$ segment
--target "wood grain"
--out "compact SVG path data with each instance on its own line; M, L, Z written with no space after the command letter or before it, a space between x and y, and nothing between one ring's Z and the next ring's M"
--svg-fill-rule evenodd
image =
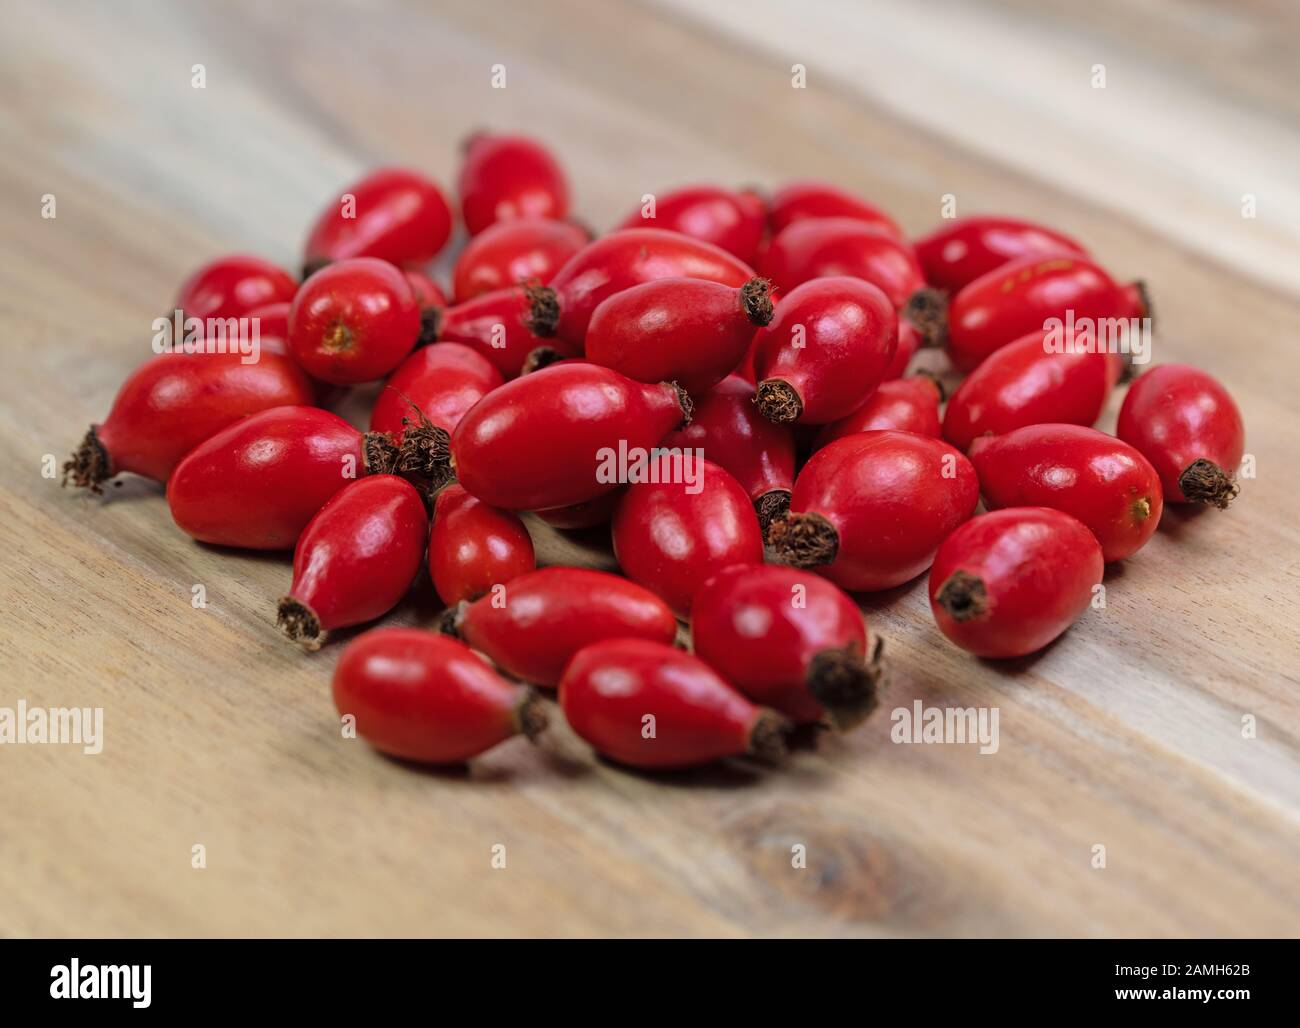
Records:
M848 10L751 18L812 52L809 90L791 90L787 58L768 40L702 28L692 12L620 3L479 3L455 5L15 4L0 45L0 342L5 358L0 427L0 705L103 706L107 743L98 757L67 746L0 746L0 932L15 935L1293 935L1300 926L1300 741L1297 480L1295 260L1294 214L1263 203L1257 226L1232 225L1242 136L1277 158L1254 168L1291 206L1297 135L1289 56L1300 37L1282 7L1146 9L1135 23L1121 4L1097 5L1077 24L1062 5L1032 24L1033 39L1069 48L1080 31L1145 51L1139 87L1193 126L1251 113L1227 144L1197 153L1195 175L1157 138L1136 177L1111 163L1083 169L1025 159L1029 145L1066 156L1036 130L1065 103L1060 92L1017 96L986 66L961 64L966 82L916 48L904 50L907 93L961 104L925 115L831 67L847 51L859 67L900 68L891 36L845 31L851 48L825 35ZM584 218L606 227L648 192L695 180L772 185L791 175L820 175L868 193L920 233L948 190L974 206L1044 218L1086 240L1117 273L1147 278L1161 317L1155 360L1199 363L1228 382L1243 409L1259 471L1228 514L1171 512L1151 546L1107 575L1108 603L1038 657L1001 666L969 659L937 635L919 582L862 601L895 669L885 706L998 707L1001 748L892 744L888 716L797 756L781 774L739 766L665 777L634 775L597 761L562 730L542 750L511 742L459 773L412 770L340 737L327 686L338 646L307 657L285 646L270 622L289 562L195 546L172 527L159 487L133 479L102 501L61 491L41 470L103 415L122 376L148 355L149 324L189 268L224 251L256 251L291 266L315 208L364 167L383 161L412 163L451 183L460 138L477 125L531 130L563 153ZM566 539L531 521L544 562L611 563L600 541ZM1245 27L1228 62L1203 61L1190 18ZM1097 153L1133 133L1096 117L1071 124L1076 146ZM964 5L958 26L997 27L1028 17L1020 4ZM430 625L437 610L429 599L405 605L394 622ZM1227 169L1227 213L1206 203L1202 186ZM490 89L491 65L507 65L507 89ZM190 87L192 64L206 64L207 89ZM940 26L954 11L911 4ZM57 196L58 218L39 216L45 193ZM898 4L887 6L891 27L910 31ZM791 868L794 845L807 846L808 868ZM206 846L207 868L191 868L193 845ZM495 844L507 846L507 868L490 865ZM193 585L206 587L207 608L190 605ZM1242 716L1256 718L1257 738L1242 738ZM1096 844L1106 846L1107 868L1091 867Z

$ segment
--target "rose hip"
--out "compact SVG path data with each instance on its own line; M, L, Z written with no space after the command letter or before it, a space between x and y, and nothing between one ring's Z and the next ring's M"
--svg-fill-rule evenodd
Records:
M789 224L806 219L850 218L874 225L900 240L904 237L901 229L886 213L858 197L827 183L813 180L801 180L789 183L782 187L772 196L769 206L769 224L773 235L780 234Z
M256 363L245 363L241 353L170 352L157 355L136 369L120 387L106 421L89 429L82 443L63 467L63 481L101 493L102 483L126 471L164 483L185 455L203 441L250 414L285 405L312 404L314 387L291 359L263 351Z
M513 510L532 510L566 506L592 500L620 485L616 475L602 473L621 451L648 450L690 417L690 398L670 384L639 384L609 369L583 362L557 364L513 380L493 391L463 417L452 436L451 454L456 476L467 491L492 506Z
M289 316L290 347L297 362L313 377L338 385L348 385L380 379L394 369L413 349L421 333L421 312L410 284L400 270L387 262L373 258L354 258L331 263L307 279L295 297Z
M971 515L979 499L978 480L969 459L941 440L904 432L881 430L854 434L834 441L813 455L796 479L789 516L772 522L767 537L782 563L813 569L849 591L879 591L908 582L929 567L942 540Z
M1064 234L1036 223L1005 217L981 215L946 222L930 234L916 241L914 247L927 281L936 288L954 293L981 276L997 269L1012 260L1027 257L1040 258L1055 255L1089 256L1087 251L1077 242Z
M766 214L763 198L751 190L736 192L713 186L682 187L656 198L653 216L647 217L643 206L626 218L619 228L652 227L674 231L720 247L748 264L753 264L764 234Z
M593 241L572 257L546 286L531 290L532 310L527 321L531 330L538 336L558 336L581 347L595 308L609 296L633 286L663 278L692 278L717 282L737 288L756 276L749 266L718 246L663 229L624 229Z
M1091 426L1097 420L1123 367L1118 355L1108 353L1049 349L1049 333L1039 329L995 351L983 361L957 389L944 411L943 437L965 452L978 436L1002 434L1027 425L1051 422Z
M849 218L803 219L785 229L772 240L759 266L760 272L771 279L776 289L787 292L808 281L826 277L845 276L866 280L884 292L892 306L918 329L924 337L936 339L941 331L946 302L943 296L928 286L910 245L872 224Z
M217 259L199 268L181 286L174 305L186 318L223 319L244 317L256 308L273 303L291 301L298 287L297 282L281 268L261 258L244 255L234 255Z
M704 392L723 379L744 359L756 329L769 324L774 314L767 281L755 277L739 288L699 279L667 278L635 286L609 297L596 308L587 331L585 346L586 358L641 382L674 381L692 395Z
M610 523L622 495L622 489L617 489L589 501L560 507L535 511L536 515L552 527L562 530L582 530Z
M418 172L400 168L384 168L373 171L347 188L321 212L310 233L304 250L304 273L309 275L331 261L363 257L378 258L396 265L423 264L433 259L445 246L452 229L451 211L437 184Z
M372 432L365 436L335 414L310 406L282 406L242 418L195 447L177 466L167 484L167 496L174 521L182 530L200 542L262 550L291 549L313 516L336 493L359 475L390 473L397 454L392 439Z
M510 379L563 358L579 355L579 348L560 338L538 338L526 325L531 308L529 290L520 285L476 296L472 299L448 308L433 322L430 336L439 340L460 343L473 348L493 363L505 378Z
M424 460L445 469L451 433L467 411L502 382L501 375L486 359L470 348L454 343L440 343L419 349L405 360L388 380L375 402L370 421L371 431L391 434L396 441L404 444L404 458L422 454ZM403 469L415 471L415 465Z
M1100 546L1086 526L1064 512L1038 506L999 510L971 520L952 533L939 549L929 579L930 604L938 626L953 643L980 657L998 658L1025 656L1045 646L1069 628L1090 604L1094 589L1102 580L1104 563Z
M1238 408L1224 387L1205 371L1186 365L1161 365L1139 376L1130 387L1119 414L1117 436L1140 451L1158 471L1168 501L1179 503L1209 503L1225 510L1239 491L1236 474L1244 453L1244 427Z
M787 511L794 479L796 458L794 438L788 426L775 424L762 416L754 405L755 386L736 375L731 375L698 399L690 424L666 437L661 447L703 452L705 458L730 473L750 497L764 531L771 520Z
M1069 424L1042 424L1023 427L997 437L980 437L970 447L970 458L975 467L987 509L1028 506L1054 508L1074 516L1094 533L1108 562L1131 556L1147 542L1158 525L1163 507L1163 492L1156 470L1134 447L1092 428Z
M591 240L588 233L581 227L572 223L542 218L528 218L496 223L471 239L458 257L453 273L453 290L457 303L463 303L477 296L529 282L546 285L567 261Z
M1031 256L1013 260L969 283L953 297L948 311L947 340L948 354L959 370L970 371L997 349L1031 332L1048 328L1049 319L1065 319L1071 311L1076 322L1085 319L1096 321L1149 317L1150 305L1142 283L1118 284L1098 265L1084 257L1064 256L1047 257Z
M897 346L897 316L885 295L870 283L852 277L833 277L810 281L794 289L779 302L774 320L755 337L754 371L758 379L756 402L762 415L777 423L825 424L845 417L864 403L881 380Z
M883 382L861 408L846 417L823 427L813 444L814 451L840 438L865 431L893 429L937 438L940 433L939 405L942 400L942 391L935 377L925 374Z
M728 568L715 576L698 592L690 615L693 652L753 701L771 707L797 723L829 722L845 730L863 721L877 706L877 690L881 675L880 642L869 652L866 623L857 605L839 588L812 572L770 565Z
M579 651L566 668L559 686L560 707L573 730L601 754L625 765L643 768L675 768L697 765L728 757L749 754L770 762L784 755L784 733L788 723L776 712L753 705L700 659L666 644L642 639L614 639L593 644Z
M536 691L507 682L482 659L458 641L422 630L390 628L368 631L351 642L340 657L333 679L333 699L340 715L354 717L357 733L380 751L399 758L435 764L461 763L520 733L532 740L546 728L546 717Z
M448 301L441 287L429 276L423 272L412 268L402 268L402 274L406 279L423 313L427 308L442 309L448 307Z
M691 458L696 481L640 482L629 486L614 516L612 534L615 557L626 576L656 592L681 617L689 613L694 594L711 575L732 564L760 564L763 559L762 534L752 502L733 477L716 464Z
M527 529L515 513L487 506L456 484L450 484L439 492L435 501L428 556L430 575L439 597L448 605L479 598L496 586L510 581L536 567L534 548Z
M569 202L568 185L562 169L548 150L540 144L523 136L479 133L466 141L458 182L458 193L467 230L473 237L498 222L527 218L562 220L568 216Z
M378 618L396 606L415 581L424 552L429 522L421 499L412 484L392 475L376 475L352 481L325 503L302 532L295 549L292 586L277 606L277 624L286 637L309 650L318 650L331 630L361 624Z
M677 635L677 621L668 606L651 591L622 577L598 571L568 567L551 567L529 572L512 580L502 593L502 603L493 596L457 605L444 616L443 629L485 654L509 674L533 684L554 688L571 658L585 646L608 639L637 638L671 644Z

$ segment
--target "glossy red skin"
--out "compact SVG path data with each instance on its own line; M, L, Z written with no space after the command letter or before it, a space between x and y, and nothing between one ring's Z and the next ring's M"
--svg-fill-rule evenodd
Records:
M685 483L635 483L629 486L614 516L612 531L614 554L626 576L659 594L677 615L684 617L690 612L693 596L709 577L732 564L758 564L763 562L763 539L751 498L730 474L714 463L703 461L699 493L692 494Z
M259 257L244 255L232 255L209 262L193 273L181 286L174 305L188 318L240 318L256 308L273 303L291 301L299 284L280 267Z
M582 361L552 365L514 380L493 391L463 417L452 436L451 449L456 477L469 492L492 506L513 510L547 509L586 502L618 487L619 483L596 480L603 448L617 452L620 445L648 450L685 420L677 391L671 385L637 383L609 369Z
M316 617L321 629L328 630L370 622L388 612L406 595L417 575L424 553L429 520L416 488L403 479L390 475L375 475L351 481L320 509L303 531L295 548L293 582L288 595L306 606Z
M362 434L337 415L314 407L282 406L243 418L196 446L178 465L168 481L167 496L175 523L191 537L206 543L262 550L291 549L310 520L334 494L365 472Z
M638 639L621 639L599 642L580 650L567 667L559 686L559 704L571 728L601 754L626 765L644 768L674 768L701 764L747 752L749 735L761 712L702 661L692 655L662 643ZM648 714L655 717L655 738L643 738L643 720Z
M920 267L909 245L870 223L848 218L827 218L799 220L774 237L759 266L760 273L771 280L778 289L787 292L812 279L841 276L864 279L882 290L896 309L901 309L913 294L927 285Z
M1102 580L1104 566L1101 550L1090 530L1068 514L1048 508L1026 507L996 511L973 519L954 531L938 550L929 578L929 600L938 626L953 643L980 657L998 658L1025 656L1043 647L1063 633L1089 607L1095 586ZM946 581L959 569L981 580L989 598L988 611L984 616L958 622L935 599Z
M867 401L892 361L897 345L898 319L892 305L878 288L858 278L836 277L811 281L792 290L779 301L773 321L755 335L754 371L758 381L779 380L792 386L804 405L798 424L825 424L847 416ZM796 346L796 326L804 326L803 346Z
M581 346L585 338L588 325L597 306L607 297L638 284L665 278L698 278L738 288L755 275L751 267L721 248L682 234L661 229L626 229L611 233L589 244L571 258L550 282L558 297L561 314L556 334Z
M980 496L976 471L964 455L940 440L905 432L884 430L853 434L832 442L813 455L797 477L791 501L791 513L817 513L831 522L839 536L839 549L833 562L814 569L848 591L878 591L906 583L927 570L942 540L973 513ZM944 477L945 468L951 468L951 477Z
M394 756L428 763L449 764L465 761L518 734L516 713L525 688L506 681L481 658L457 640L419 629L384 628L366 632L350 643L341 656L333 677L333 698L339 714L355 716L357 733L378 750Z
M310 276L296 295L289 314L289 347L301 367L314 377L337 385L349 385L381 379L399 365L414 347L421 330L420 305L401 269L376 258L358 258L333 262Z
M607 524L611 521L622 495L622 490L614 490L593 500L566 506L535 511L536 515L552 527L562 530L580 530Z
M134 371L119 389L106 421L95 427L96 436L109 457L109 477L127 471L164 483L185 455L198 444L246 416L278 406L314 403L314 388L292 360L264 351L256 363L245 364L240 353L172 353L157 354Z
M516 514L483 504L454 482L440 491L435 502L433 523L429 539L428 563L432 581L439 596L447 606L482 596L496 585L508 582L534 569L536 565L534 549L529 533Z
M1156 470L1135 448L1120 440L1088 427L1069 424L1038 424L1019 428L1001 436L977 438L969 453L977 472L986 509L1027 506L1048 507L1066 512L1087 526L1097 537L1107 562L1127 558L1143 546L1155 532L1163 509L1163 491Z
M769 224L773 235L780 234L789 224L806 219L849 218L875 225L901 241L903 233L893 219L876 207L857 197L830 184L813 180L801 180L788 183L776 191L769 201Z
M587 331L585 346L586 358L642 382L675 381L693 396L705 392L723 379L743 361L758 325L747 315L740 289L701 279L671 278L640 284L609 297L596 308Z
M523 136L480 133L468 141L458 179L458 189L464 222L469 233L475 236L497 222L526 218L565 219L569 212L569 190L563 170L545 147Z
M754 502L774 491L789 492L793 487L796 459L794 436L787 426L777 425L761 416L753 402L754 385L733 374L698 398L691 423L662 440L665 448L702 449L704 458L721 467L732 475Z
M753 264L765 231L766 213L763 198L751 191L733 191L714 186L703 185L677 189L656 198L654 218L644 218L640 206L619 225L620 229L650 227L671 230L718 246L748 264Z
M1063 423L1091 426L1099 417L1122 368L1117 354L1051 351L1047 349L1046 333L1040 328L995 351L964 380L949 401L944 415L943 436L964 452L979 435L999 435L1027 425L1047 423Z
M262 351L292 358L288 345L288 313L292 303L288 301L279 301L252 309L245 314L250 320L257 319L259 345Z
M958 369L969 373L991 353L1033 331L1045 329L1048 319L1065 318L1067 310L1072 310L1076 319L1139 318L1147 315L1137 284L1119 285L1102 268L1086 258L1068 256L1042 257L1033 256L1009 262L968 284L953 297L948 312L948 354Z
M917 375L881 383L866 404L845 418L824 426L814 442L814 451L840 438L865 431L894 429L932 437L940 436L939 405L941 401L940 390L934 379L927 375Z
M408 268L403 268L402 272L414 294L417 302L421 308L446 308L449 304L446 296L442 289L430 276L419 270Z
M898 343L893 357L883 376L885 381L901 378L906 374L912 358L920 347L922 341L920 333L905 317L900 317L898 323Z
M420 419L412 404L434 425L450 434L467 411L504 381L493 365L473 349L454 343L438 343L420 349L407 358L389 379L377 398L371 415L370 426L372 431L389 432L400 442L405 432L404 420L419 425Z
M712 578L697 594L691 616L691 635L694 652L752 701L777 710L799 724L823 721L827 713L809 692L807 682L811 662L820 652L850 648L863 655L867 654L867 631L863 615L851 598L830 582L809 571L771 565L728 568ZM796 594L802 599L802 606L794 604Z
M504 591L504 605L495 604L489 595L465 607L457 625L457 634L469 645L490 657L497 665L515 677L534 684L555 688L571 658L586 646L608 639L634 638L672 644L679 626L669 607L651 591L625 578L599 571L568 567L548 567L516 577Z
M1088 252L1075 240L1050 228L1023 220L996 216L979 215L945 222L930 234L913 242L914 249L930 285L954 293L981 276L997 269L1012 260L1027 257L1042 257L1059 254L1088 257Z
M453 291L458 305L482 294L504 289L532 280L547 285L562 266L590 240L588 232L573 223L541 218L528 218L495 223L471 239L460 254L453 271Z
M444 247L451 233L452 217L450 208L436 183L415 171L399 168L382 168L374 171L339 193L322 211L309 234L303 260L308 263L363 257L378 258L397 265L422 264L432 260ZM355 196L355 218L345 218L341 197L348 194Z
M1201 459L1210 461L1230 475L1236 475L1244 454L1244 428L1239 409L1224 387L1208 373L1188 365L1161 365L1140 375L1129 388L1119 415L1117 435L1142 453L1157 470L1169 502L1188 503L1178 480L1191 463Z
M439 329L439 339L463 344L474 349L493 363L506 379L518 378L530 355L539 348L548 348L569 356L578 356L579 348L559 337L542 338L533 334L526 326L523 319L529 308L524 288L516 286L481 295L448 308L443 313Z

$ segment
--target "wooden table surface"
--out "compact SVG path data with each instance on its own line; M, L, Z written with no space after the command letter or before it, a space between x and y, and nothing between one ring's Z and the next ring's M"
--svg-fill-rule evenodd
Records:
M0 932L15 935L1294 935L1300 927L1300 761L1297 347L1299 338L1297 20L1280 5L1076 5L1023 3L823 5L582 4L88 4L11 2L0 42L0 343L4 356L0 429L0 706L102 706L105 750L92 757L71 746L0 746ZM797 174L829 178L874 198L918 234L937 221L941 195L954 193L961 213L992 209L1044 219L1087 241L1116 273L1149 281L1160 317L1154 360L1195 362L1224 379L1242 406L1258 471L1229 513L1170 511L1151 545L1106 577L1108 602L1035 659L991 665L949 646L933 626L921 582L862 600L894 667L884 712L856 733L800 754L779 774L732 767L666 777L639 776L597 761L561 731L541 750L516 740L459 772L413 771L341 737L327 687L338 646L305 657L274 632L273 603L289 581L288 558L225 553L194 544L171 525L160 486L133 479L101 500L61 490L45 473L107 409L119 381L149 354L150 324L190 268L225 251L254 251L293 266L313 212L365 167L406 162L452 183L460 138L478 126L527 130L553 143L568 165L581 217L605 228L648 193L696 180L771 186ZM998 708L1001 748L891 743L890 709L925 705ZM612 563L602 546L568 541L532 521L543 562ZM437 611L431 601L405 605L392 621L430 625ZM791 64L806 65L808 88L791 88ZM1242 195L1256 194L1258 217L1242 218ZM1097 63L1107 65L1106 90L1089 84ZM40 216L44 195L56 196L57 218ZM206 88L191 87L193 64L205 65ZM506 89L490 88L496 64L506 66Z

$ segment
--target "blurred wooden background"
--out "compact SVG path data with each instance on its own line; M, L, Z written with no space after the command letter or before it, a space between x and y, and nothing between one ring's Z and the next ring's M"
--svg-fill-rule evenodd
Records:
M0 706L103 706L107 742L98 757L60 746L0 746L0 932L15 935L625 935L1273 935L1300 929L1300 646L1296 381L1300 370L1297 11L1283 3L903 3L600 3L23 3L8 3L0 45L0 353ZM46 454L62 459L148 350L149 325L191 267L226 251L254 251L293 266L314 211L369 164L408 163L452 183L459 139L478 126L533 131L563 155L582 218L606 228L645 193L699 180L770 186L796 174L829 178L876 199L918 234L937 220L941 195L954 193L961 213L992 209L1043 219L1086 241L1117 274L1149 281L1159 316L1155 361L1192 361L1221 376L1241 402L1259 471L1228 514L1170 512L1152 545L1107 577L1109 602L1036 659L993 666L954 650L934 629L920 582L863 601L896 669L881 717L770 774L737 767L655 779L600 764L563 733L541 752L514 741L461 772L412 771L340 738L327 684L338 646L304 657L274 633L272 605L289 580L288 558L230 555L192 544L171 525L159 487L134 479L102 501L62 491L41 472ZM892 744L888 711L919 699L927 705L998 707L1001 749ZM533 522L544 561L609 562L601 548L562 539ZM397 621L431 624L429 603L404 607ZM807 89L791 89L791 64L807 66ZM57 196L57 219L41 218L43 195ZM807 869L791 868L794 845L807 846ZM495 64L506 65L507 88L490 88ZM191 88L192 65L205 65L206 89ZM207 609L190 606L193 585L206 587ZM191 867L193 846L206 847L207 868ZM491 867L495 845L506 845L507 868Z

